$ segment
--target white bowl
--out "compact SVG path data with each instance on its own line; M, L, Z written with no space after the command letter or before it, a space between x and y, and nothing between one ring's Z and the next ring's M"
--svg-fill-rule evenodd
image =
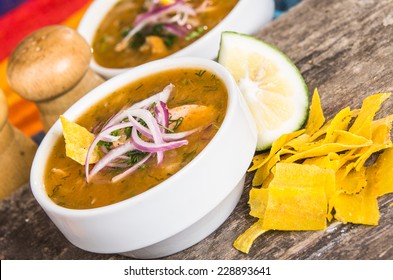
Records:
M219 48L220 36L223 31L233 31L241 33L252 34L258 31L261 27L270 22L273 17L274 11L274 0L240 0L234 8L223 20L205 35L187 47L169 56L169 57L192 56L213 59L217 56ZM97 29L105 16L118 0L97 0L93 2L84 15L78 27L78 32L86 39L87 43L91 46ZM112 77L120 73L130 69L131 68L109 68L99 65L93 58L91 62L91 68L97 73L106 78Z
M90 92L71 107L64 115L71 120L75 120L91 106L117 89L146 75L176 68L198 68L210 71L223 80L228 90L228 103L227 112L221 127L215 136L200 154L186 166L170 178L153 188L141 194L121 202L99 208L83 210L68 209L57 205L49 198L45 190L44 182L45 166L49 155L57 139L62 136L61 124L58 120L44 138L38 149L32 166L31 177L31 188L36 199L51 219L68 240L79 248L96 253L118 253L137 258L156 258L172 254L191 246L206 237L225 221L238 202L244 186L244 176L255 152L257 135L255 124L234 80L227 70L214 61L198 58L169 58L151 62L132 69L107 81Z

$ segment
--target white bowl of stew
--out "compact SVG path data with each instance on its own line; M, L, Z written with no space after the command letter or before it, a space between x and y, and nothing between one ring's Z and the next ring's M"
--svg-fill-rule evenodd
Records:
M249 34L255 33L264 25L272 19L274 11L274 0L268 0L146 0L95 0L86 12L79 25L78 31L86 40L93 50L93 57L91 66L94 71L107 78L112 77L133 67L147 62L169 56L194 56L213 59L217 56L221 32L229 30ZM147 3L159 2L153 7L146 7Z
M136 144L134 137L144 138L151 145L168 145L137 133L139 128L134 122L129 134L125 128L110 134L112 143L109 148L105 145L100 146L105 152L98 163L83 165L66 156L62 125L59 119L48 132L39 147L32 166L31 177L31 187L35 198L56 226L72 244L84 250L97 253L115 253L137 258L158 258L178 252L193 245L208 236L224 222L236 206L243 191L245 175L254 154L256 145L256 128L249 111L234 80L227 70L217 63L208 59L183 57L158 60L134 68L107 81L90 92L64 113L64 117L94 133L96 138L104 131L109 131L106 127L115 127L114 120L118 120L121 126L127 125L133 117L147 128L151 128L147 118L143 123L143 117L136 112L144 110L156 112L154 118L159 119L157 104L166 105L171 120L177 125L172 131L160 130L165 141L187 141L187 144L166 150L161 155L149 146L151 150L141 150L150 157L133 173L123 176L128 167L119 168L121 162L134 166L139 163L129 163L126 157L132 157L131 153L124 153L92 177L93 169L108 156L130 142ZM155 99L169 88L169 92L160 102ZM123 143L115 147L116 139L124 136ZM182 132L185 136L180 140L176 139ZM179 111L182 119L178 125L179 117Z

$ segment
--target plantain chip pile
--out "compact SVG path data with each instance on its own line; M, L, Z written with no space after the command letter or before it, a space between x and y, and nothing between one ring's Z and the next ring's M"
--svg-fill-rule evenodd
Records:
M268 230L325 230L328 223L334 219L343 223L349 223L369 225L377 225L380 217L377 198L381 196L393 192L393 147L390 135L393 115L377 120L373 119L383 103L391 93L379 93L365 98L360 109L352 110L348 107L344 108L329 121L325 120L318 91L314 91L308 121L304 129L283 135L273 143L271 149L267 152L255 155L249 171L255 171L249 196L250 215L259 219L254 224L235 240L234 247L243 252L248 253L255 239ZM379 156L371 166L368 160L374 154Z

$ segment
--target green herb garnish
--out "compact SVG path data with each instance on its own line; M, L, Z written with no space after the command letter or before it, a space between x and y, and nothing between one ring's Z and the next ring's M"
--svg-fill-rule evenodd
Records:
M131 151L126 154L129 159L127 160L127 164L129 165L133 165L137 163L143 159L148 153L137 150L132 150L134 151Z
M202 33L208 29L208 27L206 26L200 26L195 30L191 32L191 33L187 35L185 39L188 41L196 38L201 36Z
M170 48L174 45L178 38L179 37L171 33L170 33L168 34L167 35L163 37L163 41L165 45L169 48Z
M111 150L110 149L112 146L113 145L112 142L109 142L103 141L102 140L98 142L97 145L100 146L104 146L107 150Z
M195 72L195 75L199 76L197 77L202 77L206 72L206 70L200 70L197 72Z
M173 132L180 126L184 118L182 117L181 117L177 119L169 119L169 124L171 124L169 125L174 124Z
M138 32L133 36L133 40L130 43L131 48L136 49L137 49L143 45L144 44L146 40L146 36L144 35L140 32Z

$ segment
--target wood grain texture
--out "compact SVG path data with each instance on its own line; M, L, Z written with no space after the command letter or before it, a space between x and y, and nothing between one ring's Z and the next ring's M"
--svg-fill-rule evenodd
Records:
M389 0L305 0L256 34L257 37L275 45L289 56L300 69L311 92L318 87L326 117L330 118L343 107L359 108L363 99L371 94L393 90L393 50L392 46L393 30L393 2ZM248 255L238 252L232 245L233 241L255 221L248 214L249 209L247 204L252 174L248 174L244 192L238 205L226 222L216 231L202 241L190 248L166 258L169 259L393 259L393 209L390 205L393 201L393 194L387 195L379 200L381 215L380 224L376 227L349 224L333 223L324 231L289 232L271 231L258 238ZM0 258L7 259L124 259L123 256L95 254L82 251L70 244L58 231L35 201L27 185L0 204ZM393 113L393 98L389 98L378 113L380 117Z

